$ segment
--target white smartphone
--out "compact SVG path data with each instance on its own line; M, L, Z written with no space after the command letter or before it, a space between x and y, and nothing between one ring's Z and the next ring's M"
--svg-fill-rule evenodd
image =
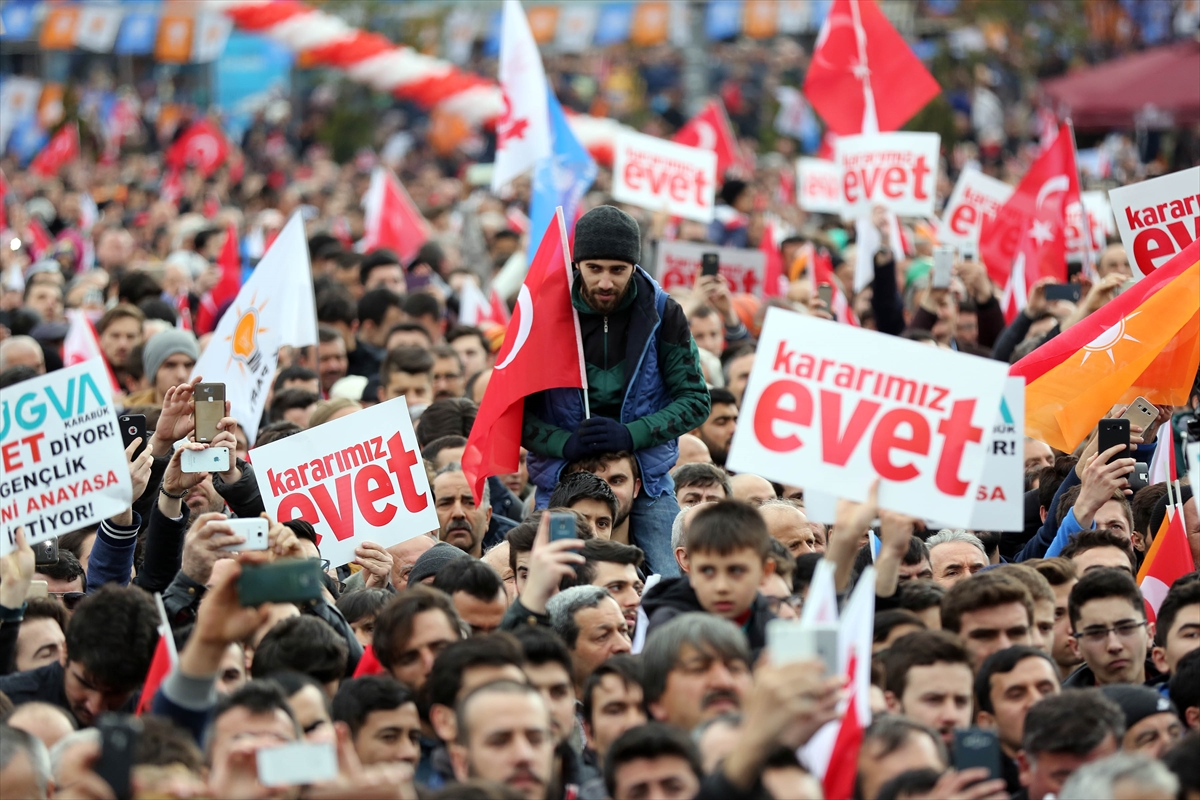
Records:
M940 245L934 248L931 286L937 289L950 288L956 249L952 246Z
M804 660L819 659L824 663L826 675L838 674L838 628L836 624L808 625L797 620L774 619L769 622L767 628L767 646L770 652L772 662L779 664L786 664Z
M210 447L203 450L183 450L181 457L181 471L187 473L216 473L225 472L230 469L230 452L228 447Z
M337 755L333 743L292 742L288 744L260 749L256 754L258 777L264 787L298 786L322 783L334 780L338 774Z
M219 549L232 552L249 551L260 551L268 549L268 520L261 518L246 518L230 519L226 521L232 530L233 534L242 536L246 539L243 544L226 546Z
M959 246L959 256L962 261L967 262L971 262L976 260L976 244L968 242Z

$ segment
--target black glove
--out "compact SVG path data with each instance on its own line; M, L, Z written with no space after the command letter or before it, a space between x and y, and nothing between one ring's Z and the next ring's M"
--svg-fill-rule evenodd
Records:
M579 461L591 455L591 450L582 442L581 433L578 431L573 433L564 445L563 450L563 457L568 463Z
M592 417L581 423L577 433L583 443L593 454L626 451L633 451L632 435L624 424L612 419L604 417Z

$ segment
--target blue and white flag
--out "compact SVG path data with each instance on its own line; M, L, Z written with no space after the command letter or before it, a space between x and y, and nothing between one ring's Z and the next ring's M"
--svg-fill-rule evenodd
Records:
M531 219L529 253L536 253L541 237L548 228L558 206L562 206L568 233L572 232L581 200L594 181L597 174L596 163L572 132L562 108L551 87L547 88L547 100L552 146L552 156L539 160L534 171L530 212Z

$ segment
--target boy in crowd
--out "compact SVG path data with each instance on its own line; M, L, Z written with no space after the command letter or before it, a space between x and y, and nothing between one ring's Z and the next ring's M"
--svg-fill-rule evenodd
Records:
M764 575L773 572L774 566L770 559L771 538L762 517L755 508L739 501L727 500L699 507L687 527L687 551L689 570L686 576L662 581L643 596L643 605L649 617L648 635L676 616L692 611L704 611L734 622L746 633L751 648L757 651L766 645L766 623L773 618L766 599L759 591Z

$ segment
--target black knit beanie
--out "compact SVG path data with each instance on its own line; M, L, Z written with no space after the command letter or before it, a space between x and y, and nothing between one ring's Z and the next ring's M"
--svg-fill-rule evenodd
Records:
M576 263L596 259L614 259L637 265L640 259L640 228L632 216L613 206L601 205L583 215L576 223L573 258Z

